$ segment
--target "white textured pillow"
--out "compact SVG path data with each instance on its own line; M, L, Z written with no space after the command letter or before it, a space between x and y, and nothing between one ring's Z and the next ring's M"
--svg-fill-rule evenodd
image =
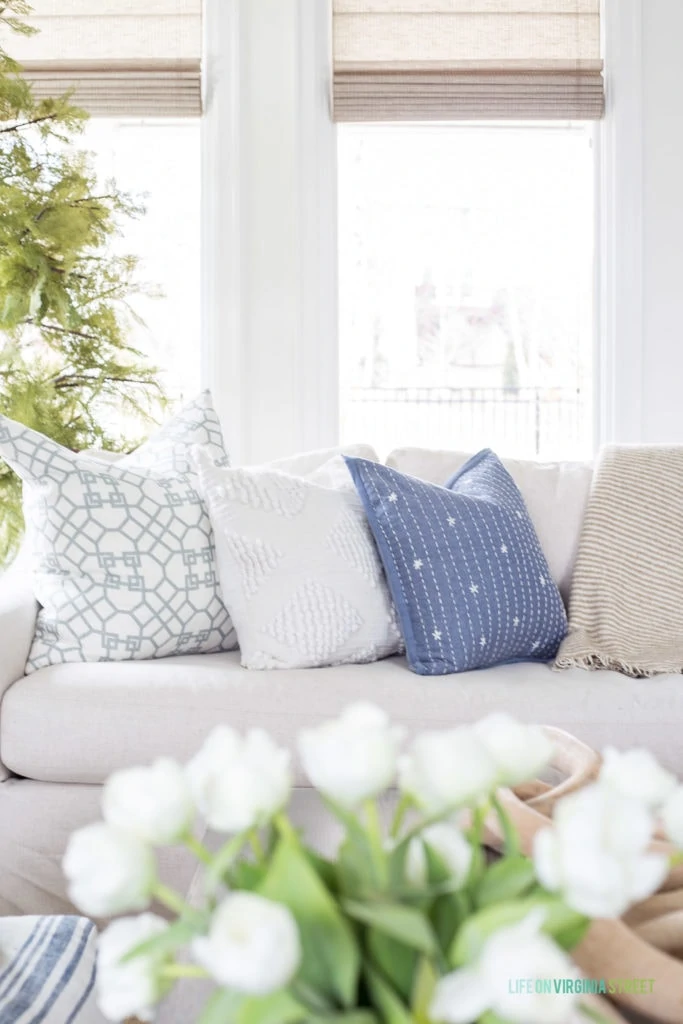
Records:
M133 454L109 465L85 453L75 454L42 435L0 415L0 454L23 480L27 541L32 557L34 591L40 606L34 640L26 668L27 673L55 663L142 659L226 650L236 647L235 633L220 595L211 526L189 459L190 449L200 442L209 461L227 462L219 424L207 392L178 413L161 432Z
M333 460L334 468L320 467L320 481L297 477L265 467L250 469L219 469L200 451L196 452L200 483L213 523L222 594L237 631L244 667L254 669L307 667L376 660L396 652L401 644L397 620L378 555L360 501L341 457ZM343 479L342 487L328 484Z

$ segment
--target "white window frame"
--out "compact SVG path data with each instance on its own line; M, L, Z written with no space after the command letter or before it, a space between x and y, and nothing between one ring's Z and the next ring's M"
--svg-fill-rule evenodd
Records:
M337 444L339 427L336 183L336 129L330 120L331 58L331 0L205 0L205 115L203 125L203 381L212 388L235 461L257 462L300 450ZM607 70L607 114L596 128L596 265L595 442L638 441L642 436L643 297L642 80L642 0L602 0Z
M596 165L597 229L596 290L596 448L603 443L635 443L643 439L643 226L643 66L642 43L643 15L642 0L603 0L603 46L606 64L606 114L596 133L597 154Z
M305 449L335 445L338 436L336 237L336 130L329 117L331 53L331 6L321 0L205 0L206 57L205 112L203 127L203 381L213 389L234 461L258 462Z

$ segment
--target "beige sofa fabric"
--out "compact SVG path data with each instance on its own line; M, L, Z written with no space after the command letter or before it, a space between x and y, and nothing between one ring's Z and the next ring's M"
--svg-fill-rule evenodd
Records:
M352 701L372 699L412 730L445 727L472 721L494 710L506 710L525 720L553 724L571 730L597 748L618 741L620 746L639 745L649 746L671 768L683 774L683 750L678 723L683 719L683 689L679 676L642 682L611 673L555 672L546 665L518 664L447 677L419 677L408 670L405 659L395 657L372 665L259 672L240 669L238 652L225 654L181 657L149 662L53 666L16 682L5 695L0 718L0 745L6 763L15 773L41 781L102 783L112 770L168 755L183 759L192 755L213 726L222 721L242 730L259 725L269 730L279 743L292 745L298 730L335 714Z
M5 693L14 682L22 676L34 634L37 606L28 578L24 571L23 559L21 555L19 559L0 579L0 704ZM0 746L0 781L7 777L7 772L2 763ZM2 720L2 709L0 705L0 733Z
M75 909L68 899L61 861L70 834L75 830L98 819L101 788L96 786L48 784L10 778L0 786L0 917L15 914L51 914L74 913ZM195 859L183 848L160 848L157 853L160 877L183 893L187 892L196 867Z
M593 475L592 464L567 462L545 463L528 460L502 459L523 495L553 576L567 605L576 557L581 526ZM387 465L407 474L442 485L470 458L472 453L414 448L402 448L394 451L387 457Z

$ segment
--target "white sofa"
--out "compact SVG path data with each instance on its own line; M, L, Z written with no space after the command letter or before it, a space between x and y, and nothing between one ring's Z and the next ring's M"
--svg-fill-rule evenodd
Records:
M470 722L493 710L506 710L525 720L551 724L573 731L591 745L644 745L657 754L665 765L683 775L683 745L679 730L683 715L683 682L679 676L635 680L609 672L555 671L547 665L520 664L433 679L412 674L398 656L372 665L289 671L245 671L240 666L238 653L182 657L143 662L58 665L23 677L23 668L31 641L36 608L20 565L0 582L0 913L43 913L69 910L58 863L71 830L97 817L100 786L114 769L146 762L160 755L189 758L215 723L225 722L242 729L258 724L268 729L279 742L292 745L298 729L332 715L361 697L379 703L411 731ZM507 462L525 497L553 574L566 600L592 471L590 465ZM388 457L390 466L441 483L466 459L466 454L402 449ZM169 881L184 888L192 872L181 851L165 851L161 868Z

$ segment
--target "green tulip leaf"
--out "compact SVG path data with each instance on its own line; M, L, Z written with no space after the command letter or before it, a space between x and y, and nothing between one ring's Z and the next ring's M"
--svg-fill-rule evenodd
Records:
M566 950L570 951L578 944L585 935L591 924L591 920L571 908L560 898L542 893L528 898L529 910L541 905L546 911L546 916L542 930L553 938L557 944Z
M374 965L406 1002L410 999L412 988L412 980L417 966L418 956L417 952L380 931L375 928L369 928L366 937L367 948Z
M406 888L406 862L410 845L409 842L405 842L401 841L392 849L388 857L389 873L389 878L392 889L402 890Z
M479 885L487 869L487 862L485 853L483 847L474 845L473 850L472 861L466 882L466 886L469 890Z
M430 913L430 917L439 942L440 948L448 949L452 943L458 930L471 913L471 904L467 895L462 892L453 892L455 893L442 895L435 900Z
M421 957L415 976L411 1003L415 1024L430 1024L429 1010L438 979L438 975L431 961L425 957Z
M339 847L337 861L338 880L339 888L346 897L361 899L374 889L374 874L370 851L362 849L347 836Z
M439 886L452 880L453 876L442 857L427 841L423 842L428 870L428 884L431 886Z
M438 947L435 934L426 916L418 909L397 904L381 903L362 903L351 900L345 900L342 905L350 917L364 924L371 926L411 948L430 954L436 953Z
M527 894L536 885L536 877L532 862L528 858L521 856L507 857L492 864L486 871L476 890L475 898L478 906L483 907L519 898Z
M480 954L487 940L499 929L517 924L527 916L531 909L525 901L511 901L482 909L470 917L459 930L449 952L449 961L453 967L463 966L474 962Z
M173 953L179 948L185 945L194 937L201 934L205 934L209 923L209 915L198 912L195 919L194 915L191 920L185 919L180 919L169 925L164 932L138 944L122 957L123 964L140 956L149 955L161 956Z
M323 883L336 896L338 887L337 867L336 863L322 857L310 849L306 849L305 852L310 864L311 864Z
M559 898L542 893L519 900L513 900L486 907L478 911L462 925L449 951L449 960L452 966L456 967L471 963L478 958L485 943L499 929L517 924L535 910L543 910L545 914L542 931L549 935L563 948L570 949L581 929L590 923L585 917L572 910Z
M214 993L208 1001L199 1019L197 1024L234 1024L237 1019L237 1013L244 998L231 990L222 990Z
M237 1024L295 1024L308 1020L308 1012L286 991L280 991L268 996L248 999L243 1002L235 1018Z
M364 968L364 972L369 994L372 1002L377 1009L384 1024L414 1024L411 1014L399 996L382 976L381 972L368 963Z
M307 1024L380 1024L379 1020L373 1012L365 1010L358 1010L323 1016L307 1017Z
M264 865L245 860L240 860L230 869L227 876L231 889L236 889L250 891L256 890L263 883L267 869Z
M591 926L592 920L578 915L575 923L569 923L553 936L555 940L561 947L567 951L571 951L582 942Z
M350 1007L355 1003L360 969L360 953L354 932L343 916L333 897L311 864L304 850L293 840L282 840L276 847L266 876L259 888L260 894L288 907L295 916L300 933L303 953L299 977L316 991L340 1001L343 1006Z

